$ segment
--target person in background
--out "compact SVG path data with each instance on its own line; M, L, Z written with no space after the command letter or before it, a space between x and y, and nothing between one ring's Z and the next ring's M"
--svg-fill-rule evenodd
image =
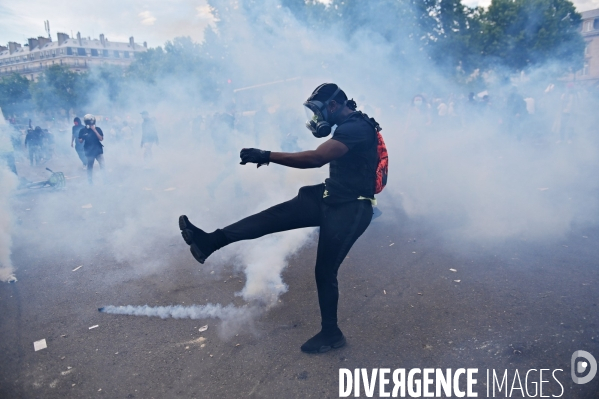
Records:
M150 118L149 114L146 110L141 113L143 119L142 126L142 133L141 146L144 150L144 160L151 160L152 156L152 147L155 142L156 146L159 143L157 131L155 125L154 120Z
M79 142L79 132L83 126L81 124L81 120L77 115L73 121L72 133L71 138L71 147L73 147L73 143L75 144L74 147L84 168L87 168L87 159L85 156L85 152L83 149L83 144Z
M88 113L84 118L85 127L79 130L79 142L83 144L85 153L87 160L87 171L88 181L91 186L93 183L93 166L95 161L97 160L102 170L104 168L103 147L102 142L104 138L104 134L100 128L95 126L96 120L94 116Z
M407 113L406 120L405 131L411 139L416 139L422 134L427 132L432 122L431 117L431 107L423 95L418 94L413 97L412 101Z
M40 165L39 164L41 156L42 134L42 128L36 125L35 129L29 129L25 139L25 146L28 148L29 152L30 166L34 166L34 160L36 165Z
M49 129L42 129L42 133L41 137L42 137L41 155L45 164L53 157L54 153L54 135L47 130Z

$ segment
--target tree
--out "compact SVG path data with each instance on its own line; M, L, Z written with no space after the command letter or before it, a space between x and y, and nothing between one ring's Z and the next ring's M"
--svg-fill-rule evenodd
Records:
M31 91L33 100L38 110L51 113L57 112L61 110L68 111L87 102L87 91L89 88L85 83L87 76L83 74L79 74L69 71L67 67L59 65L53 65L44 71L40 76L38 82L32 84Z
M30 81L26 78L16 73L0 79L0 107L6 115L10 115L19 114L31 108L31 96L29 91Z
M480 16L484 10L480 7L472 8L463 5L460 0L432 0L426 6L424 14L430 17L425 19L427 25L419 24L425 35L427 53L433 62L447 75L453 75L459 71L470 73L479 66L480 50Z
M518 71L534 66L553 62L559 65L562 72L569 69L578 69L582 66L584 49L584 42L580 33L581 16L577 13L573 4L567 0L493 0L491 4L481 17L482 23L482 31L480 37L481 54L485 59L486 68L490 68L494 65L500 65Z

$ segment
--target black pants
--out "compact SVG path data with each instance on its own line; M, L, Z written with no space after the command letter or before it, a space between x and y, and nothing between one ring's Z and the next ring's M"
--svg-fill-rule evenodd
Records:
M29 153L30 165L33 166L34 164L34 160L36 165L39 165L41 158L41 150L40 146L30 145L29 144L28 150L29 148Z
M93 156L91 155L87 155L87 173L88 181L91 185L93 182L93 169L94 161L97 160L99 165L100 165L100 169L104 169L104 161L103 154L101 153Z
M324 184L319 185L302 187L297 196L289 201L279 204L257 214L250 216L222 229L229 242L253 239L272 233L307 227L320 227L315 274L323 328L337 327L338 284L337 275L339 267L354 243L367 228L372 218L372 206L369 200L358 200L332 205L326 204L323 198Z
M75 148L75 149L79 158L83 164L83 165L87 165L87 158L84 151L82 143L81 145L77 145L76 143Z

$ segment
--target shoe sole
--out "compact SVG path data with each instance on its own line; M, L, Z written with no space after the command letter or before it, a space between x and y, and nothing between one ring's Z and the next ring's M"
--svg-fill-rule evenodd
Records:
M187 224L188 220L186 216L184 215L183 215L179 217L179 227L181 231L181 234L186 244L191 246L193 243L193 232L189 229Z
M189 220L185 215L179 216L179 225L181 232L181 234L184 240L190 247L190 251L192 255L199 263L204 264L207 257L199 248L193 241L193 232L188 227Z
M335 343L330 346L321 346L318 350L312 351L307 351L302 349L302 352L312 354L325 353L333 349L337 349L342 347L346 345L346 340L344 336L341 340Z

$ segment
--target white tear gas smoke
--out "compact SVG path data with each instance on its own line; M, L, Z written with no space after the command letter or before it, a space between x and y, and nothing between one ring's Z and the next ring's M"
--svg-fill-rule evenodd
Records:
M12 236L13 220L11 209L11 199L18 182L16 177L3 163L0 159L0 281L6 282L9 281L16 281L14 274L14 270L11 259Z
M223 306L219 304L206 304L208 305L174 306L158 306L154 307L146 305L144 306L108 306L97 309L101 312L110 314L140 316L182 319L219 319L223 322L220 327L220 332L225 338L234 335L240 326L250 324L262 311L261 306L246 305L239 307L232 305Z
M245 146L275 151L312 149L320 144L304 127L303 102L320 82L338 82L350 98L355 97L359 107L380 122L390 155L389 184L379 199L384 221L394 222L390 208L403 207L408 216L424 220L459 243L485 241L498 242L517 237L544 239L562 236L575 223L595 223L597 214L596 181L588 171L597 170L597 143L589 135L592 120L581 102L578 108L575 143L555 145L561 130L553 127L556 114L562 117L561 126L567 125L565 109L569 94L543 94L546 81L532 80L519 86L520 94L537 98L537 110L524 124L506 117L504 104L511 85L480 81L489 91L492 105L482 109L481 99L470 109L465 99L468 89L443 78L413 43L390 43L378 32L358 30L347 37L335 30L317 32L297 21L286 8L270 0L259 7L242 3L220 8L222 52L228 61L221 65L233 82L218 87L224 93L218 101L203 100L196 90L203 85L196 75L165 76L152 83L132 82L127 87L128 101L116 108L107 94L97 93L83 111L112 117L97 122L105 132L106 183L87 189L75 184L86 177L81 171L66 196L48 196L39 205L39 214L55 228L50 237L31 228L25 233L45 251L59 251L95 260L99 251L133 267L137 275L162 272L164 267L175 268L168 245L178 237L177 219L182 213L207 232L293 197L300 186L322 182L328 170L294 170L276 165L258 168L238 165L238 151ZM289 256L306 242L312 230L306 229L229 246L212 255L207 263L223 266L236 262L246 274L246 285L238 294L249 303L260 302L259 309L267 309L287 288L280 276ZM259 311L217 305L213 307L124 307L134 314L157 315L156 309L165 309L164 316L179 314L245 320L236 311L255 317ZM161 143L154 150L154 159L145 165L138 145L128 139L122 122L129 122L138 141L141 110L148 110L156 119ZM235 127L216 122L215 111L222 113L235 101ZM427 91L424 108L410 106L410 97ZM104 284L122 284L107 275ZM402 62L397 62L396 51L401 48ZM92 203L94 208L82 210L80 205ZM59 145L66 146L70 139L62 137ZM74 153L68 154L74 166L77 161ZM544 128L528 129L526 123ZM521 139L516 131L528 132ZM182 243L176 250L188 250Z
M275 305L280 295L287 291L287 285L283 282L281 274L287 263L287 258L294 253L304 245L308 237L305 231L297 230L262 238L258 242L245 244L245 252L243 258L247 280L245 285L241 292L237 294L249 302L261 303L266 310Z

